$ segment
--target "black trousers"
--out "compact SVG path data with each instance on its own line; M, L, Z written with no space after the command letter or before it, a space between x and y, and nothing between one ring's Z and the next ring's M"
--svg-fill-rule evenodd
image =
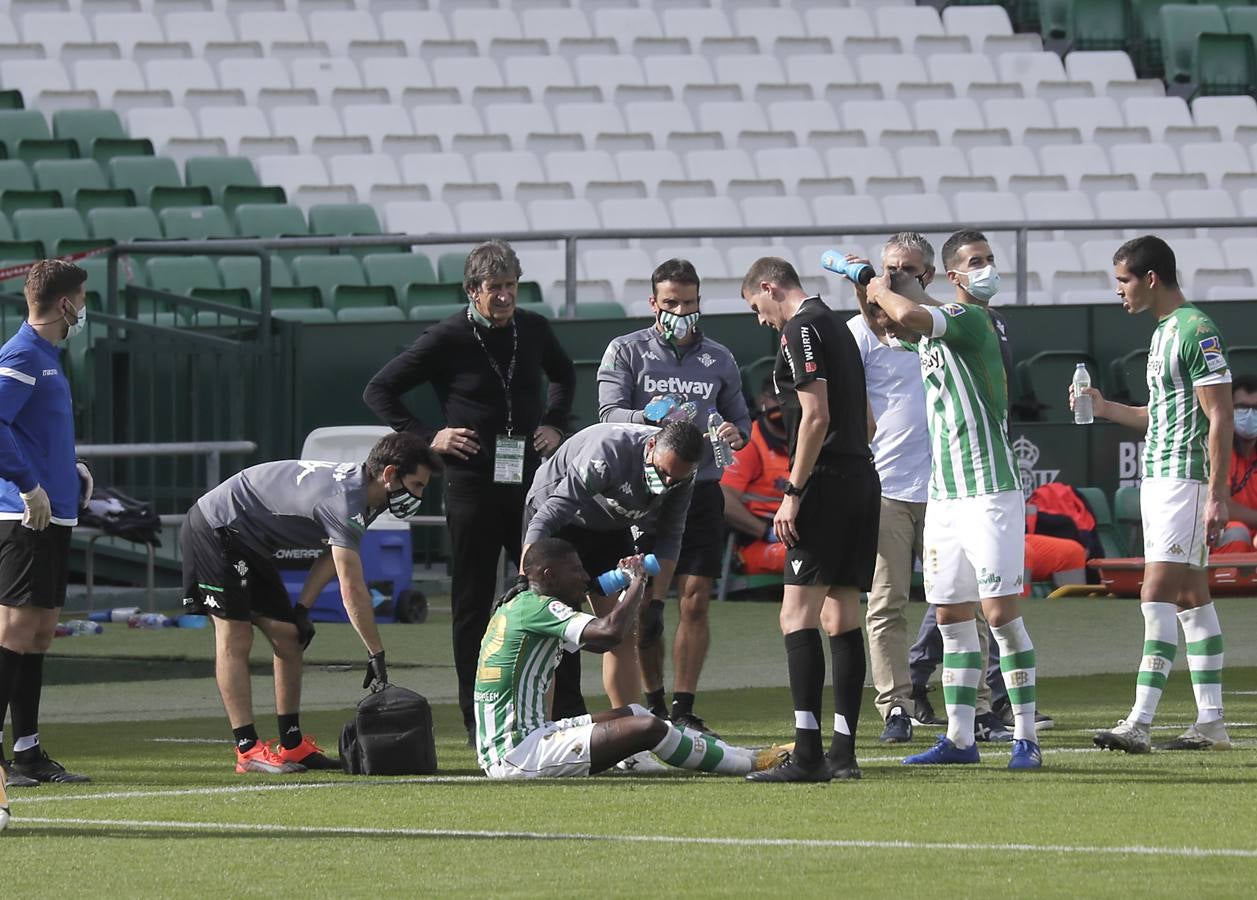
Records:
M459 703L466 727L471 728L474 723L473 700L474 684L480 648L497 590L497 565L500 551L504 549L508 557L518 566L521 547L520 523L523 513L525 485L497 485L488 479L455 474L445 486L444 503L451 548L451 600L453 623L452 633L455 664L459 687Z

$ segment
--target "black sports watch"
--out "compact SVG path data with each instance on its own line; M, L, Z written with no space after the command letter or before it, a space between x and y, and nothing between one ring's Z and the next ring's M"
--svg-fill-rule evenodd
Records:
M803 492L803 488L797 487L791 482L787 481L787 482L782 493L787 496L801 496Z

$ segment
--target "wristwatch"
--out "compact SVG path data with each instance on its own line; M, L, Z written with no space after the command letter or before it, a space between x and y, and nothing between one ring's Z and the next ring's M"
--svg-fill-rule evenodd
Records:
M803 492L803 488L797 487L791 482L788 481L782 493L787 496L800 496Z

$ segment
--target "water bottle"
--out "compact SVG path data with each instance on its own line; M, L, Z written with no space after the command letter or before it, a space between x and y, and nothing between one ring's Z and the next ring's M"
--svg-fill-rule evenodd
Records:
M103 625L89 620L79 619L68 621L64 623L68 636L89 635L97 635L103 632Z
M597 583L603 596L610 596L627 587L631 580L631 576L625 569L615 568L598 576ZM660 570L658 558L653 554L647 554L644 559L644 569L648 575L658 575Z
M827 270L843 276L856 285L867 285L875 275L873 268L866 263L854 263L846 261L846 254L840 249L828 249L821 256L821 266Z
M1076 367L1072 382L1074 390L1074 423L1081 425L1087 425L1093 423L1093 401L1091 396L1087 391L1091 386L1091 380L1085 363L1078 363Z
M714 457L717 466L722 469L732 464L733 460L733 452L729 443L719 436L718 431L724 421L718 412L713 411L709 415L707 425L709 438L712 444Z
M89 614L89 620L97 622L105 622L124 623L128 622L131 616L136 615L140 612L139 607L119 607L114 609L94 611Z
M159 629L173 626L173 620L162 614L156 613L144 613L130 616L127 621L128 627L135 629Z

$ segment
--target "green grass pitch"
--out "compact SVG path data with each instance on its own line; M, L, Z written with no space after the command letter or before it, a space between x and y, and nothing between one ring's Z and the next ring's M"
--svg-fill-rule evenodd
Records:
M878 745L879 723L868 692L859 735L863 782L774 786L704 775L606 776L564 782L493 784L479 776L452 703L448 619L436 614L427 625L385 627L393 679L434 697L440 774L429 779L367 779L338 775L236 776L228 732L208 670L211 637L205 632L137 632L115 627L102 636L58 640L48 665L43 742L55 757L95 778L92 784L10 792L14 822L0 838L0 883L8 896L650 896L664 894L703 896L1227 896L1249 892L1257 863L1257 606L1240 599L1219 601L1229 660L1224 687L1234 751L1128 756L1094 751L1090 733L1115 721L1129 709L1141 634L1138 607L1132 601L1072 600L1031 602L1025 615L1040 652L1040 707L1055 716L1058 727L1043 734L1045 769L1036 773L1008 773L1006 747L983 745L979 767L902 768L899 757L929 745L937 729L920 729L908 748ZM790 716L781 642L771 604L729 603L715 609L712 651L698 710L729 739L754 746L788 738ZM362 652L346 626L321 626L311 651L303 726L330 749L360 692ZM1179 664L1163 699L1153 739L1172 736L1195 716L1186 665ZM259 731L275 737L268 680L254 677ZM923 610L913 604L912 627Z

